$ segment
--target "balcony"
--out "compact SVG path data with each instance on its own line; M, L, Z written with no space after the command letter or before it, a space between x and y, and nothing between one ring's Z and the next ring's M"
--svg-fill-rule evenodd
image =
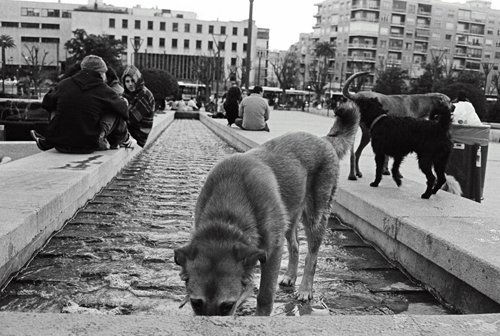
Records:
M392 11L395 12L406 13L406 7L403 7L393 6Z
M426 48L416 48L416 46L413 50L413 53L416 54L427 54L428 49Z
M353 49L376 49L377 47L377 45L376 44L372 44L354 43L350 43L349 45L348 43L348 48Z
M349 56L348 55L347 61L354 62L364 62L375 63L376 61L376 60L375 56L354 55L353 55Z
M424 23L417 23L416 26L417 28L426 29L430 29L430 24Z
M403 45L390 45L388 46L388 50L392 51L390 50L402 51L403 49Z
M356 22L352 22L350 25L350 31L349 33L352 37L352 35L363 36L378 37L379 33L379 24L374 22L358 21Z

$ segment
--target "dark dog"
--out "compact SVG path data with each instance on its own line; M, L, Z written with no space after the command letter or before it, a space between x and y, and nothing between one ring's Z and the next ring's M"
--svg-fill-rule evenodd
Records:
M339 161L352 145L359 121L359 114L356 105L350 102L340 106L336 111L337 119L327 136L322 138L303 132L290 133L273 139L254 149L242 154L236 154L221 161L211 170L197 200L195 215L195 227L190 244L175 250L175 262L182 267L181 278L185 281L189 300L196 315L232 315L253 287L252 277L254 266L260 260L261 272L260 288L257 298L257 315L271 315L280 265L284 238L288 241L289 258L287 271L281 283L293 287L297 277L298 255L298 239L296 234L298 222L302 218L308 243L308 249L302 281L298 291L298 300L308 300L312 298L313 280L318 252L331 208L331 202L336 189L339 171Z
M392 176L397 185L401 186L401 179L399 169L402 161L406 155L412 152L416 152L420 170L427 176L427 187L421 197L427 199L438 191L446 182L445 170L452 147L452 143L449 134L449 129L453 107L451 103L449 107L438 106L432 111L430 116L431 120L425 120L408 117L398 117L387 115L387 112L376 98L357 99L361 112L361 120L365 125L369 125L376 164L376 178L369 186L377 187L382 179L383 167L386 155L394 158L393 166L391 170ZM432 168L436 171L437 178L433 175Z
M449 98L445 95L440 93L416 94L410 95L386 95L371 91L363 91L353 94L349 93L349 85L355 78L369 74L369 72L363 72L354 74L348 78L343 88L343 96L357 103L359 99L374 98L380 103L388 115L395 116L421 118L428 118L431 112L436 108L440 108L440 106L444 106L448 107L451 103ZM369 125L366 125L361 121L360 125L362 132L360 143L356 151L352 147L351 154L351 159L350 172L348 178L350 180L355 180L359 177L363 177L359 167L359 159L364 148L370 141L370 136ZM387 165L387 158L384 164L384 174L388 174ZM359 113L363 114L365 110L361 109ZM371 108L371 106L366 106L366 108Z

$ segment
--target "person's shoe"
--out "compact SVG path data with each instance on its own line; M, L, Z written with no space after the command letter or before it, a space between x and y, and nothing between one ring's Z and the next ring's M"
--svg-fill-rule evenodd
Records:
M33 139L36 143L37 146L40 150L45 151L53 148L54 146L49 143L43 136L34 130L30 130L30 134Z
M104 133L102 133L99 135L98 144L98 150L102 150L101 151L105 150L109 150L111 146L106 138Z

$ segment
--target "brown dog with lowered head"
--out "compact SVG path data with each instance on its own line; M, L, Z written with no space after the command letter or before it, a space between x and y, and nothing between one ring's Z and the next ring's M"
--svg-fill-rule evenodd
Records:
M352 94L349 91L349 84L358 77L369 74L369 72L360 72L354 74L347 79L342 92L345 98L349 99L355 102L361 99L368 99L375 98L382 106L389 116L423 118L428 118L431 111L444 107L448 107L450 103L450 99L446 95L439 93L415 94L391 95L387 95L371 91L362 91ZM360 123L362 134L360 143L356 151L352 148L351 153L350 172L348 178L350 180L357 180L357 177L363 177L359 167L359 159L364 148L370 141L370 125L366 125L362 122ZM388 175L387 162L387 158L384 164L384 173ZM363 113L362 109L360 112Z
M308 253L305 261L304 274L298 293L298 299L307 300L312 298L313 280L318 252L330 212L332 199L337 185L339 170L339 161L352 145L359 121L359 113L355 104L348 102L336 108L337 119L328 135L322 138L303 132L289 133L271 140L256 148L242 154L235 154L219 162L210 172L198 198L195 213L195 227L189 244L175 250L175 262L182 267L181 278L185 281L189 300L196 315L233 315L253 286L252 278L254 266L260 261L261 277L257 303L256 315L270 315L272 311L284 240L288 241L289 258L287 271L281 283L293 287L297 278L298 252L297 224L302 217L308 243Z

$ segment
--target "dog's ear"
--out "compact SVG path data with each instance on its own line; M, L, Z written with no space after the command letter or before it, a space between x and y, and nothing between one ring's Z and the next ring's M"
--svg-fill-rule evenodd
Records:
M197 246L190 245L188 245L174 250L174 260L176 264L184 267L187 260L193 260L196 256L199 250L195 247Z
M255 265L258 260L262 263L266 263L267 255L264 250L250 247L246 246L242 244L237 244L233 246L233 255L237 261L243 261L243 265L251 267Z

